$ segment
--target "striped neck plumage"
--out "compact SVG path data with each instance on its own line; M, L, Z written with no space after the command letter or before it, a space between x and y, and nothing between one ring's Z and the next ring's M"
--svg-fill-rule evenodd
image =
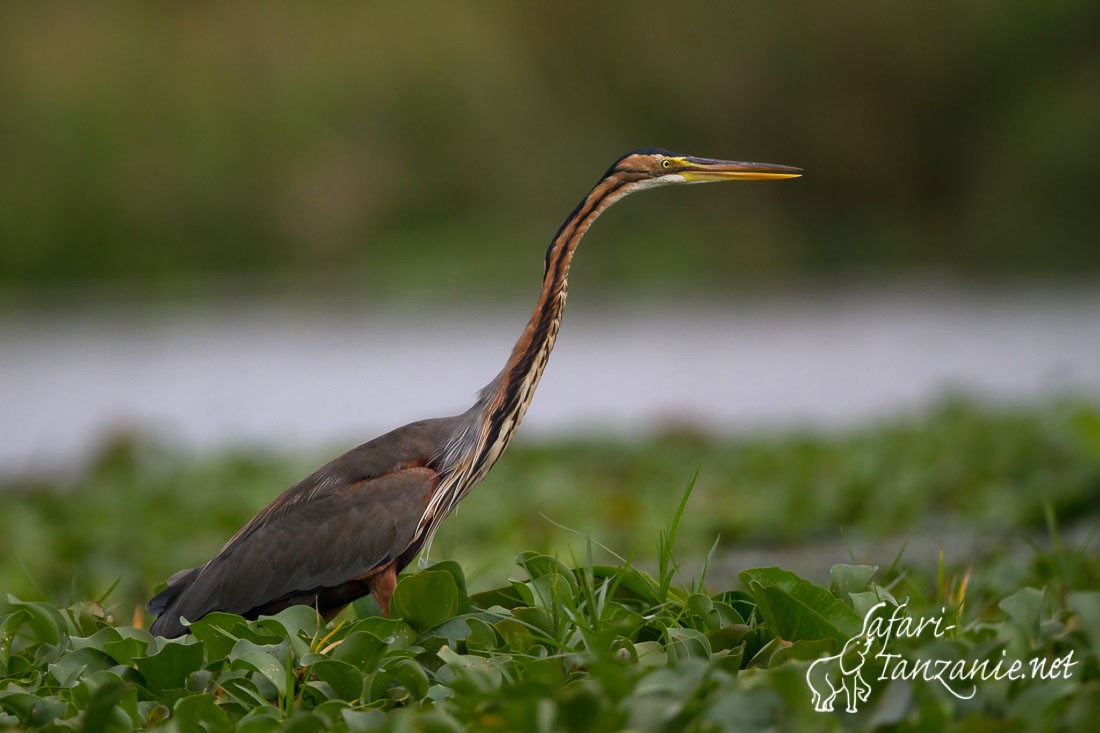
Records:
M576 247L598 216L615 202L632 191L646 186L646 180L638 181L630 174L619 173L611 170L589 193L563 223L548 248L542 290L533 314L513 349L504 369L480 391L478 400L464 415L459 428L439 457L444 483L432 498L421 520L418 532L424 541L420 564L425 567L435 531L443 520L492 467L511 441L530 403L555 342L566 303L569 270Z
M564 221L547 250L542 291L532 316L514 347L504 369L481 392L474 409L479 411L483 428L471 475L475 480L485 474L508 445L526 412L553 348L565 308L568 290L568 276L576 248L595 220L614 203L632 191L645 187L648 181L630 172L613 171L605 175Z

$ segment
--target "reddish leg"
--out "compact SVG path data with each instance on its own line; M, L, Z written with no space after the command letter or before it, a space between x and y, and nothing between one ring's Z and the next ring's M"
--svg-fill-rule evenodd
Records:
M384 616L388 618L389 614L390 603L396 584L397 569L396 564L391 563L381 571L371 576L367 581L370 593L374 597Z

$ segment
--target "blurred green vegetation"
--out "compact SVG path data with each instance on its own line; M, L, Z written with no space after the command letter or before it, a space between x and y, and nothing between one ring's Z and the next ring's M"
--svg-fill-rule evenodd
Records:
M42 288L124 284L151 293L195 289L195 282L298 287L428 295L527 293L539 277L540 247L605 166L628 148L654 145L696 154L794 164L808 170L801 181L660 194L629 202L600 227L600 246L586 246L579 275L596 289L711 291L797 279L936 273L967 276L1093 274L1100 268L1095 198L1100 120L1100 5L1082 0L1059 3L791 3L778 6L725 3L513 3L493 2L304 5L172 3L117 4L41 2L3 5L0 25L0 296L14 302Z
M476 591L505 580L517 551L534 550L584 562L586 541L558 524L586 534L649 567L658 555L652 540L667 523L696 468L701 470L676 540L680 558L702 558L720 535L718 555L739 568L736 549L792 547L853 534L902 540L917 533L941 538L949 531L971 532L1002 551L1017 538L1047 532L1047 507L1066 525L1079 525L1100 518L1100 408L1070 401L1027 410L988 409L954 401L921 416L834 435L784 434L718 440L689 434L668 434L640 442L579 439L515 445L439 531L432 559L458 559ZM104 448L95 464L70 479L31 477L0 483L5 508L0 517L0 588L17 596L59 602L98 597L120 580L110 600L126 615L172 572L208 560L253 514L329 456L236 452L199 459L147 440L121 438ZM998 557L1011 568L1020 563L1010 553ZM849 562L854 558L843 552L832 562ZM948 557L955 564L970 558Z

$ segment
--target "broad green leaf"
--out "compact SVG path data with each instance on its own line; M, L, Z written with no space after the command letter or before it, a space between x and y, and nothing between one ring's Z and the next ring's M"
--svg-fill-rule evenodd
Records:
M460 565L451 559L434 563L426 569L435 572L446 572L451 574L454 579L460 598L465 601L469 600L467 596L468 592L464 573ZM460 604L461 610L465 610L466 606L465 602Z
M276 635L288 641L298 656L303 656L309 652L309 641L317 636L322 627L323 623L316 610L308 606L299 605L289 607L272 616L262 616L250 625L262 634Z
M748 663L747 668L754 668L765 669L771 666L771 659L781 650L792 643L779 638L773 638L756 652Z
M25 614L25 622L31 629L38 640L50 644L58 644L62 634L67 628L65 619L57 608L49 604L38 602L24 602L9 594L7 598L9 604L16 609L21 609Z
M7 711L21 719L28 718L35 706L47 699L20 689L0 690L0 710Z
M460 655L449 647L444 647L438 651L437 656L446 664L437 671L443 681L449 681L451 686L461 692L472 694L484 694L498 691L503 678L500 668L490 659L471 655Z
M849 594L854 612L862 618L867 619L867 614L871 612L873 608L883 601L887 602L889 609L899 605L893 595L884 589L876 586L873 591L858 592Z
M330 699L313 708L314 713L324 718L330 727L339 724L342 720L343 712L351 707L349 703L340 699Z
M512 608L518 605L523 605L523 600L516 591L514 586L511 585L478 593L470 596L471 602L480 609L487 609L497 606L505 608Z
M713 650L705 635L695 629L672 627L667 630L669 641L666 647L666 652L671 660L678 662L690 658L709 659Z
M536 608L518 607L513 610L513 619L528 628L531 634L537 637L542 636L555 637L555 625L551 614L544 608Z
M437 646L447 643L453 646L464 640L470 635L471 631L467 621L467 617L459 616L447 620L432 628L418 639L418 645L426 647L430 645L429 638L438 641Z
M619 636L632 639L637 635L639 631L646 623L645 617L629 608L615 603L607 618L601 624L601 630Z
M644 667L662 667L667 665L668 661L668 656L665 652L663 645L655 641L643 641L634 644L634 648L638 658L638 663Z
M700 625L708 631L718 629L721 624L721 618L715 607L712 599L701 593L693 593L687 599L684 606L688 619L696 619Z
M236 644L228 657L232 663L234 667L246 667L260 673L277 690L279 695L285 695L287 691L287 671L285 665L288 641L276 646L259 646L246 640L242 640Z
M347 630L347 635L357 632L364 632L384 641L389 649L402 649L407 647L416 640L416 632L404 620L393 618L388 619L380 616L373 616L357 620Z
M262 675L246 665L242 664L223 671L218 677L216 683L221 692L237 703L245 710L249 710L255 707L269 705L269 699L277 694L277 690L271 682L264 679ZM262 693L260 686L261 681L265 689Z
M467 644L480 650L494 650L500 648L501 640L494 626L481 618L473 617L467 618L467 624L470 630L470 634L467 638Z
M236 733L268 733L272 731L289 731L293 729L282 718L282 712L277 707L265 704L252 708L236 723L235 729Z
M206 731L210 733L229 733L234 730L234 726L226 714L217 703L214 694L203 694L185 697L177 701L174 705L171 718L175 723L178 731Z
M573 600L576 587L576 583L557 573L549 573L534 578L527 583L532 592L532 606L545 609L552 615L558 614L563 607L573 605Z
M102 649L120 664L133 665L135 659L146 654L151 643L134 637L128 637L105 643Z
M731 649L741 644L749 629L748 625L742 624L730 624L705 634L713 650Z
M778 730L800 730L791 720L792 708L774 688L762 685L750 686L720 691L702 714L702 722L722 730L752 733L762 733ZM829 730L828 724L823 724L816 720L810 720L810 730Z
M1035 588L1023 588L1000 601L998 605L1008 616L1026 635L1028 640L1032 642L1038 638L1040 623L1046 604L1045 592Z
M459 592L453 575L449 572L428 570L415 575L402 578L395 590L392 601L393 612L404 619L416 630L421 633L442 623L457 614L460 609Z
M370 675L366 682L365 695L369 702L387 701L405 704L424 698L429 688L429 681L426 673L421 665L412 659L391 659L381 669ZM445 646L441 649L450 649Z
M142 674L149 689L156 693L169 689L185 688L189 674L197 670L204 664L204 647L199 643L167 642L159 652L150 656L135 658L134 663Z
M502 638L507 651L525 653L533 645L538 643L535 634L540 632L531 629L528 625L513 618L503 618L495 624L495 628Z
M199 669L188 674L185 682L184 689L190 693L200 693L213 691L214 687L214 673L207 669Z
M1084 591L1069 593L1067 601L1067 606L1077 617L1093 647L1095 653L1100 654L1100 591Z
M0 618L0 676L6 674L12 646L16 632L28 617L24 610L17 610Z
M335 659L322 659L308 666L310 675L329 684L340 699L350 702L356 701L363 695L364 675L362 670L346 662Z
M790 660L798 660L813 661L825 655L836 651L839 645L832 639L819 639L815 640L802 640L783 645L777 648L769 660L768 666L774 666Z
M352 733L364 733L372 731L380 730L386 721L386 714L379 710L364 710L344 709L341 714L344 722Z
M836 595L846 599L852 593L864 592L877 570L879 566L861 565L836 564L830 568L830 590Z
M429 679L422 666L414 660L408 659L399 659L391 664L387 664L387 670L392 674L394 679L402 685L408 692L411 700L420 700L426 696L429 686Z
M715 652L712 656L713 663L719 668L730 674L736 674L740 671L743 661L745 649L745 645L742 643L730 648L720 650Z
M293 726L283 721L276 715L265 711L261 714L256 714L256 708L234 725L236 733L273 733L277 731L284 733L298 733L302 731L320 731L325 729L325 724L320 721L314 721L312 727L303 724L304 721L296 719Z
M241 638L241 632L247 623L242 617L232 614L217 612L208 614L198 621L192 623L188 629L193 636L200 641L206 650L207 656L211 661L223 659L228 656L233 647Z
M565 678L565 671L560 658L554 657L548 657L539 659L525 659L519 666L519 672L524 681L544 685L550 688L555 688L561 686Z
M776 567L743 571L740 576L757 602L759 611L773 633L786 641L809 640L831 638L842 644L862 630L863 619L828 591L800 578L793 573Z
M121 633L115 627L107 627L100 629L90 636L70 636L69 643L74 650L90 647L96 649L103 650L106 643L120 640L122 637Z
M713 607L718 613L721 626L736 625L744 625L746 622L741 613L730 604L716 596L712 598L713 603Z
M613 579L616 584L617 593L625 591L643 601L649 603L658 603L662 602L657 596L656 589L660 586L651 576L631 566L614 566L594 565L592 569L593 576L596 580Z
M108 673L97 682L83 706L83 726L85 730L93 731L128 730L142 721L137 719L136 704L136 688L117 677Z
M92 648L104 651L120 664L132 665L135 658L146 655L149 647L153 642L153 638L145 631L128 627L105 627L88 637L70 637L70 643L73 649Z
M96 648L86 647L65 655L49 666L50 673L60 686L70 686L82 675L91 673L96 671L109 669L116 664L115 660L104 652Z
M344 638L332 651L332 658L345 662L365 672L372 671L377 668L387 649L387 642L366 631L354 631Z
M519 554L515 559L516 564L522 566L529 574L532 579L552 574L560 576L569 586L571 595L575 595L579 589L574 572L556 558L548 555L528 551Z

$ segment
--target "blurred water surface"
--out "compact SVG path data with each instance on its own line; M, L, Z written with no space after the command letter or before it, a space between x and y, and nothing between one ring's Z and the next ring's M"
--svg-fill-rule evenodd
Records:
M954 392L1001 402L1033 401L1060 394L1100 396L1100 288L1076 286L974 292L947 287L916 286L884 290L864 289L689 303L618 303L599 305L574 297L555 351L520 435L531 437L581 431L635 434L684 425L715 432L804 427L828 429L853 425L921 408ZM252 301L199 307L63 309L33 315L10 312L0 316L0 473L71 468L115 430L143 430L192 451L255 445L296 450L349 446L412 420L461 412L502 366L527 317L530 304L414 312L333 302L308 305Z

